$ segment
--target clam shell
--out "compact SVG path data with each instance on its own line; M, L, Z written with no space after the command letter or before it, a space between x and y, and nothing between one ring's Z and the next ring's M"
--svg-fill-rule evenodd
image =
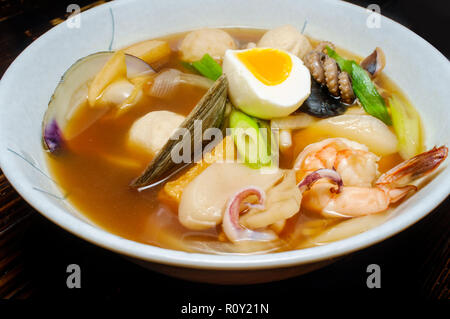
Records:
M87 56L78 60L65 72L57 86L49 102L48 107L44 116L42 126L42 137L44 149L54 152L62 148L65 139L69 139L74 136L65 136L64 133L66 125L70 119L83 104L87 97L88 86L88 82L94 78L108 60L113 54L113 52L99 52ZM127 77L130 78L145 74L154 73L153 69L146 63L137 57L129 55L125 55L127 67ZM99 109L94 116L80 127L80 129L87 128L94 122L108 111L108 109ZM75 134L78 132L71 132Z

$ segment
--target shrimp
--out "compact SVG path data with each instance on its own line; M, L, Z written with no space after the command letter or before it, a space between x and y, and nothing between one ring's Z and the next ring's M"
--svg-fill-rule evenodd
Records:
M332 183L322 180L314 184L309 191L305 192L302 201L302 207L312 211L316 211L327 217L357 217L381 212L386 210L390 204L397 202L413 191L417 190L416 186L410 184L416 180L429 174L437 168L446 158L448 154L448 148L444 146L430 150L401 163L379 177L377 163L379 158L368 151L364 145L340 138L336 138L309 145L297 158L294 167L297 171L297 176L307 174L312 170L319 168L334 168L341 175L344 185L339 192L333 191L334 187Z
M343 180L344 185L367 187L371 186L373 181L379 176L378 165L379 157L369 151L365 145L343 138L330 138L322 141L308 145L298 156L294 165L294 170L296 170L297 180L301 179L308 174L316 170L325 168L328 169L333 169L337 171Z

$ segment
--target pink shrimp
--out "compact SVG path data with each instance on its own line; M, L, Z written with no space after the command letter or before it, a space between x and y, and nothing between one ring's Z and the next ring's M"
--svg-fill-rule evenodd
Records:
M332 165L342 177L344 184L340 192L332 192L333 185L329 182L321 181L313 186L309 191L305 192L302 201L302 207L312 211L318 212L326 216L339 217L354 217L367 215L385 211L391 203L395 203L406 196L409 192L417 190L416 186L410 184L414 181L429 174L439 166L446 158L448 154L448 148L444 146L430 150L401 163L376 179L377 173L377 166L370 152L363 149L357 149L351 148L343 149L336 146L351 145L344 139L330 139L321 142L310 145L299 155L294 168L307 171L311 164L314 170L321 165L325 167ZM326 161L321 160L321 154L328 153ZM364 170L363 159L367 159L367 171Z
M330 138L319 142L308 145L298 156L293 167L297 172L297 180L301 179L308 174L316 170L324 168L329 169L335 169L343 179L344 185L361 186L371 186L373 182L379 174L377 163L379 159L375 154L371 153L365 145L343 138Z

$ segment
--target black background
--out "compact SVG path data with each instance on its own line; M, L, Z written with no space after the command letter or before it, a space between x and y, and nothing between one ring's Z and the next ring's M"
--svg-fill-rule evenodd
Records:
M448 214L450 203L448 199L423 220L407 230L381 243L341 259L332 265L300 277L274 283L245 286L220 286L187 282L148 271L108 251L90 244L60 229L36 213L32 216L33 222L23 239L28 274L32 277L35 288L32 299L36 301L47 301L55 299L70 301L81 299L110 300L138 300L153 310L161 310L167 318L180 317L181 306L189 302L200 305L212 304L220 306L226 303L269 303L271 318L277 318L282 311L300 315L308 304L305 300L324 301L343 298L350 304L356 299L363 298L369 300L376 297L385 297L392 300L400 298L432 298L448 296L448 279L442 282L442 268L448 272L450 219ZM449 1L402 1L389 0L385 1L348 1L365 7L371 3L379 4L383 14L401 23L427 40L448 57L449 53ZM33 40L23 34L27 29L36 33L49 27L42 22L63 14L70 1L41 1L39 5L32 1L25 1L24 18L12 19L0 24L1 52L4 58L12 59L17 48L23 49ZM382 271L382 289L368 289L366 285L366 266L373 263L380 264ZM82 289L68 289L66 285L66 266L73 263L80 265L82 272ZM81 6L91 1L77 1Z

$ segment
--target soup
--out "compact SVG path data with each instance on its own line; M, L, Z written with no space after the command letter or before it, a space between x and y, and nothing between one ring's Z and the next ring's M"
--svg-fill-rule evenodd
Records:
M97 225L124 238L165 248L195 252L226 254L266 253L311 247L357 234L378 225L388 218L391 207L415 190L412 181L434 170L447 155L445 147L423 153L423 133L418 115L400 89L382 73L384 54L378 48L365 60L331 44L307 38L290 27L282 27L270 31L247 29L205 29L143 42L104 57L101 63L93 62L96 56L68 71L65 78L76 79L76 71L85 68L92 74L83 81L75 81L74 88L58 88L44 120L44 140L51 172L70 203ZM211 161L197 158L181 167L172 157L170 163L164 162L164 152L174 151L166 142L176 129L191 118L192 113L221 132L225 126L232 129L202 154ZM63 109L62 103L74 104L62 116L50 108ZM264 151L257 144L252 150L252 138L261 139ZM223 82L227 79L225 93L215 93ZM369 88L362 87L362 77L370 81ZM209 106L214 114L202 117ZM221 113L224 118L219 126L216 122ZM255 126L257 133L244 131ZM220 155L231 148L233 154ZM130 76L132 67L138 70Z

